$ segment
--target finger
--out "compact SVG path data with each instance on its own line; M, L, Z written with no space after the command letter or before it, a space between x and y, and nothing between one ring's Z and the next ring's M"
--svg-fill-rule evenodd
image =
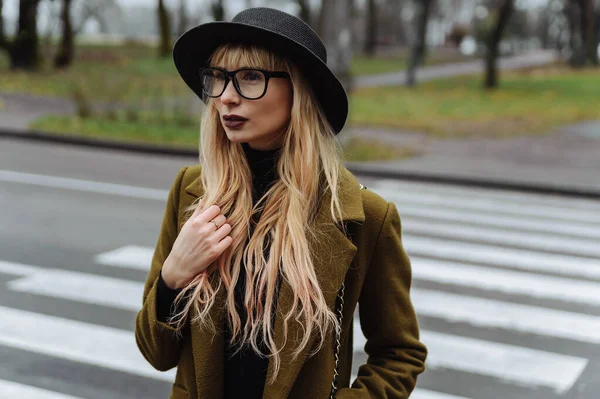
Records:
M203 204L198 204L193 213L190 217L190 219L194 219L196 217L201 213L202 205Z
M232 243L234 239L230 236L226 236L214 246L215 250L220 254L226 250Z
M226 223L214 232L215 235L218 240L222 240L226 238L231 232L232 231L232 227L230 224Z
M207 223L212 220L220 214L220 208L216 205L212 205L201 213L200 214L196 219L197 223L201 225Z
M217 229L223 226L226 222L227 221L225 216L221 214L219 215L211 221L209 223L215 222L216 224Z

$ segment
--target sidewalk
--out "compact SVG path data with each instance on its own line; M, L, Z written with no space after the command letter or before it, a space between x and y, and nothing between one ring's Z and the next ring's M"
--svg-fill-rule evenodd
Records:
M485 67L483 60L471 61L445 64L418 68L416 72L417 81L422 82L440 78L456 76L483 73ZM499 59L499 69L504 70L512 70L545 65L558 61L559 56L555 51L549 50L540 50L533 52ZM353 84L355 88L370 87L393 86L404 85L406 81L406 71L374 75L361 76L354 79Z
M363 165L352 165L354 171L373 175L408 178L418 180L470 183L484 182L489 186L503 186L552 192L575 192L600 198L600 120L575 125L563 127L545 135L533 135L516 137L505 139L474 138L464 139L430 139L424 134L412 132L390 131L378 131L371 129L355 129L344 132L349 136L368 137L392 144L411 148L421 152L421 156L400 161L371 163Z

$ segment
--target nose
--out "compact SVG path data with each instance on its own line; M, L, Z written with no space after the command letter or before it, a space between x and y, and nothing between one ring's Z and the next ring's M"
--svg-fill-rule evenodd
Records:
M234 83L231 79L227 85L227 86L221 96L220 99L223 104L237 104L241 101L241 97L237 91L234 86Z

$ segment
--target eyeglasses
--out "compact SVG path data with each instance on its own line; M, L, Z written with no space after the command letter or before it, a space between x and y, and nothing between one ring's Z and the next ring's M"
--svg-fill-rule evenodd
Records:
M250 68L244 68L233 71L227 71L226 69L210 67L201 69L200 73L203 92L209 97L216 98L222 95L231 79L236 90L242 97L251 100L261 99L266 93L268 87L268 83L271 78L289 78L288 72L279 72Z

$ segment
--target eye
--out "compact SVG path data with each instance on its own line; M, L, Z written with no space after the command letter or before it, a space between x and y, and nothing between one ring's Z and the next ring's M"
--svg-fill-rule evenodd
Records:
M213 70L211 74L211 77L218 80L225 80L225 74L221 71L217 70Z
M243 70L245 71L240 71L240 78L245 82L259 82L264 81L264 76L261 71L251 70Z
M205 69L202 73L203 77L218 81L225 80L225 75L222 71L215 69Z

